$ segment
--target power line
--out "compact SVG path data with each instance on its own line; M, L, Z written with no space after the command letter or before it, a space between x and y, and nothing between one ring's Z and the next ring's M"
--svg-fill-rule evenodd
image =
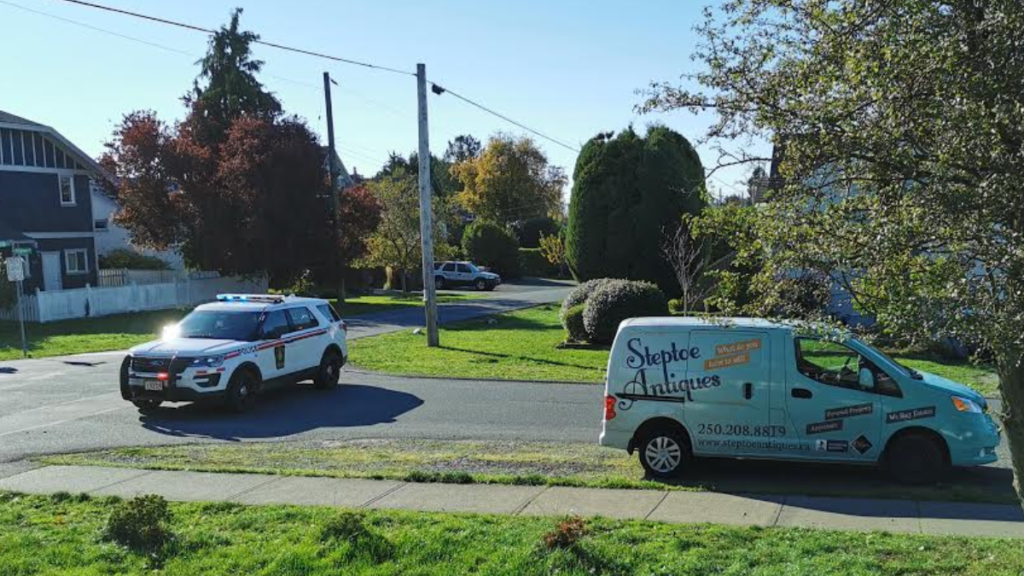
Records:
M581 150L527 126L483 105L442 86L434 82L430 82L436 94L447 93L458 99L514 125L535 135L577 153Z
M454 97L468 104L505 121L541 138L579 154L579 149L511 118L467 97L443 87L437 83L430 81L431 86L436 94L449 93ZM216 33L214 30L191 24L81 0L58 0L64 2L168 25L212 35ZM262 40L254 40L255 43L281 50L378 70L415 77L414 73L398 69L295 47Z
M80 0L58 0L64 2L129 16L141 19L212 35L216 33L214 30L183 22L162 18L141 13ZM361 61L336 56L257 39L255 43L282 50L373 69L415 77L415 73Z

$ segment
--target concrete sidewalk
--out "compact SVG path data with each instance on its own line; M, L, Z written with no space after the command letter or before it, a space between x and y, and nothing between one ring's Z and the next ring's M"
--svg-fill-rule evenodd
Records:
M715 523L737 525L821 528L845 530L875 530L930 534L1024 538L1024 515L1018 505L1006 505L789 496L765 496L699 492L599 489L531 486L426 484L374 480L141 470L96 467L51 466L25 471L0 479L0 490L45 494L61 491L127 497L143 494L158 494L175 501L226 501L254 505L281 504L339 506L357 508L559 516L569 514L678 523Z

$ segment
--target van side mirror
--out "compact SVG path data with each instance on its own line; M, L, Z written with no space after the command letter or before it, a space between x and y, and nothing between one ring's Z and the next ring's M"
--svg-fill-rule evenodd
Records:
M874 389L876 385L875 376L872 370L868 368L860 368L858 375L858 383L860 387L867 389Z

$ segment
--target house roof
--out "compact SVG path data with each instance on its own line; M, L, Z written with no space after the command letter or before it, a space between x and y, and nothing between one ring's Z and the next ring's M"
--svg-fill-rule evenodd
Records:
M22 125L28 127L47 128L43 125L7 112L0 110L0 123L13 124Z
M113 180L111 176L95 160L71 142L56 130L49 126L0 110L0 127L33 131L47 134L54 139L79 158L83 164L100 176Z

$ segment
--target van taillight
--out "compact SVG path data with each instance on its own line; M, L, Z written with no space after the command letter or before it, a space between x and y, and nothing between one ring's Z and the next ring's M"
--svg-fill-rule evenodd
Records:
M604 419L607 421L616 418L615 405L617 399L614 396L608 395L605 398L605 408Z

